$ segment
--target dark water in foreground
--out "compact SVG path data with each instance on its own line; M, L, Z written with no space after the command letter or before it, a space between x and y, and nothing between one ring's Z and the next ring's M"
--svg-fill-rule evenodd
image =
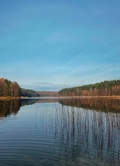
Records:
M83 100L38 100L6 101L0 101L0 166L95 166L120 166L120 100L95 100L85 99Z

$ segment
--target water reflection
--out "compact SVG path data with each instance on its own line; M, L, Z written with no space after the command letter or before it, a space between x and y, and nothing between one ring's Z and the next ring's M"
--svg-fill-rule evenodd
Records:
M23 99L20 101L21 105L21 106L30 105L31 105L37 102L37 99Z
M44 165L48 166L50 165L57 166L55 165L68 166L83 166L87 165L91 166L95 165L100 166L119 166L120 162L120 124L119 101L115 101L111 100L107 101L93 101L89 100L75 101L65 100L59 101L63 104L59 104L59 102L46 100L24 100L20 101L16 100L17 101L0 101L0 115L5 116L18 112L20 106L31 105L27 107L22 107L14 120L6 121L0 125L0 160L2 165ZM110 104L111 108L107 105Z
M86 156L93 161L93 159L96 160L100 159L100 160L104 162L105 161L112 165L117 165L120 161L120 114L107 113L98 112L90 110L85 110L77 108L67 107L63 107L61 111L59 112L58 113L58 117L56 121L56 127L55 136L60 137L60 146L62 150L63 150L66 157L76 161L79 162L79 159Z
M63 105L67 105L71 106L80 107L86 109L90 109L99 111L110 112L120 112L120 100L115 99L99 98L92 98L74 99L70 98L72 99L61 99L59 102Z
M71 158L73 164L79 165L80 163L91 165L110 165L115 166L120 164L120 113L112 113L111 111L115 111L115 112L119 111L119 103L120 101L113 101L108 105L110 101L100 101L93 100L92 103L89 103L90 100L85 101L85 100L80 101L79 103L77 99L74 103L69 101L71 100L65 100L60 103L67 105L72 105L71 106L62 106L61 105L61 109L58 109L57 113L57 117L55 123L55 138L59 136L59 146L61 147L61 151L63 151L67 161ZM97 112L94 110L89 109L89 105L93 108L101 111ZM73 105L76 106L77 103L77 107L71 107ZM82 108L78 108L79 106L84 107ZM101 105L102 102L105 105ZM83 108L87 108L88 109L83 109ZM112 107L111 109L110 107L111 105ZM101 109L104 108L104 110Z
M48 99L47 100L43 99L39 100L40 99L23 99L21 100L0 100L0 117L6 117L12 114L17 114L20 108L21 107L27 105L31 105L37 103L45 103L58 102L58 100Z
M18 100L4 100L0 101L0 117L6 117L12 114L16 114L19 110L20 106L20 101Z

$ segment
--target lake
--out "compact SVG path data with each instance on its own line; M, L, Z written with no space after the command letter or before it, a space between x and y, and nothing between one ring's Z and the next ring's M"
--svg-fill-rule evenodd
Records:
M39 100L31 99L22 100L0 101L0 166L87 166L120 166L120 100L96 99L56 99L44 99Z

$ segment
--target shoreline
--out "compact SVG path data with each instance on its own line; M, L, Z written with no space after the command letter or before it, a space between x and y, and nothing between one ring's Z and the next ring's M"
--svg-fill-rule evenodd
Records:
M6 97L0 97L0 100L19 100L21 98L19 97L12 97L8 96Z
M59 98L63 98L64 100L64 98L77 99L88 99L91 98L89 99L94 98L99 98L112 99L116 99L120 100L120 95L118 96L62 96Z
M92 99L90 98L96 98L101 99L99 98L105 99L103 98L108 99L115 99L120 100L120 95L118 96L59 96L55 97L53 96L39 97L9 97L11 96L4 97L0 97L0 100L12 100L27 99L90 99L88 98Z

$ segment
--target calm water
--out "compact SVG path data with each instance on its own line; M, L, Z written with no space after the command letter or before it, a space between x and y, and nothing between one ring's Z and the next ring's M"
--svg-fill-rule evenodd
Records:
M116 166L120 165L120 100L95 100L85 99L83 100L60 100L62 101L54 100L33 100L11 101L0 101L0 166L95 166Z

